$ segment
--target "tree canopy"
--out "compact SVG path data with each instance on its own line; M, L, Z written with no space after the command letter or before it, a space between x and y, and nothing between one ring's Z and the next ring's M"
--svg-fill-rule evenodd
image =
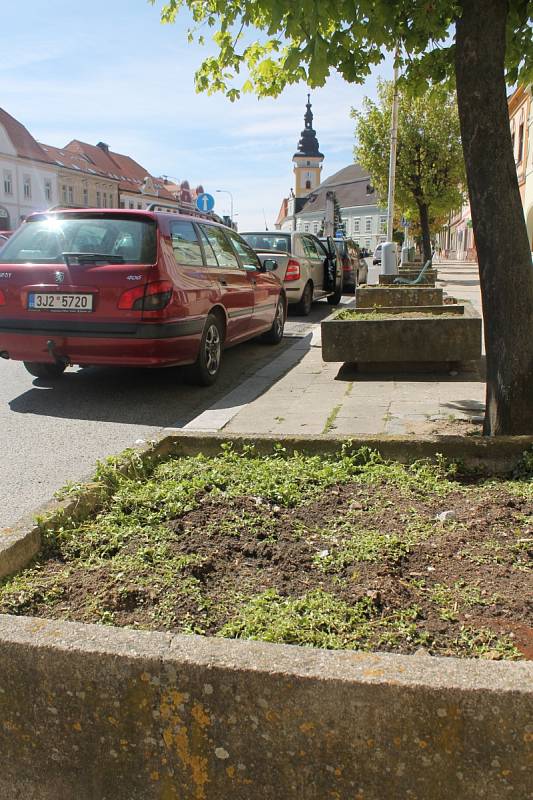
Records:
M395 217L402 215L419 223L426 259L431 257L430 232L450 211L461 207L463 199L462 188L466 182L460 134L460 128L455 95L442 84L432 86L415 98L400 92L398 116L398 140L396 170ZM352 115L356 121L356 134L357 144L354 150L356 159L370 174L380 199L386 206L389 173L390 126L393 95L393 83L381 81L378 85L378 102L365 98L362 111L352 110Z
M219 51L204 60L196 74L196 85L199 90L211 92L222 91L233 101L242 92L254 92L259 96L276 96L287 85L302 81L311 87L323 86L330 72L337 71L349 83L363 83L373 68L383 60L385 51L394 51L399 42L403 45L397 60L411 86L421 86L428 78L438 82L453 76L455 43L450 42L450 32L461 11L461 0L299 0L169 0L162 5L161 20L172 23L182 8L189 7L194 23L189 32L189 40L205 44L206 28ZM526 81L533 76L533 0L508 0L506 63L508 82ZM159 0L148 0L154 5Z

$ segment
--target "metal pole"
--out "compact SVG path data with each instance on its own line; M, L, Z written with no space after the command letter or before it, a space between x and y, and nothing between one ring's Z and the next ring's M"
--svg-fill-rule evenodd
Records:
M219 193L225 193L229 194L230 198L230 213L231 223L233 223L233 197L232 193L228 190L223 190L217 189L216 192Z
M395 188L396 160L398 125L398 107L399 103L398 82L399 68L398 70L397 62L399 55L399 45L395 49L394 60L395 58L393 79L394 83L394 90L392 106L389 173L388 196L387 238L387 242L392 242L393 232L394 206Z

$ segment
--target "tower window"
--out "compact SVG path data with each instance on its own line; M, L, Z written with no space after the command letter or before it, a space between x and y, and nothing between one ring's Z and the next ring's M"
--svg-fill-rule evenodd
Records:
M305 184L305 188L307 189L311 189L311 181L309 180L307 180Z

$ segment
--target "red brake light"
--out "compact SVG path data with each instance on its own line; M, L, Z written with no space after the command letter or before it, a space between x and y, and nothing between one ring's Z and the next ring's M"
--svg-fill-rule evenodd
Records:
M285 281L292 281L300 279L300 263L296 259L290 258L288 262L287 269L285 276Z
M142 286L135 287L123 293L119 299L118 308L122 310L130 310L159 311L166 307L171 298L173 289L171 281L159 281Z
M0 306L2 306L6 304L6 300L4 292L0 288Z

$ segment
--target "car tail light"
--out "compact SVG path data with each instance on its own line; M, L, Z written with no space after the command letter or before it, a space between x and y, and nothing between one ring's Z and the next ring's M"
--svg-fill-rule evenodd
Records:
M130 310L159 311L166 307L171 299L173 287L169 281L160 281L147 284L145 287L135 287L123 293L120 298L118 304L118 308L122 310Z
M0 306L6 305L6 300L4 292L0 288Z
M288 262L287 268L284 281L292 281L300 279L301 274L300 271L300 264L298 260L290 258Z

